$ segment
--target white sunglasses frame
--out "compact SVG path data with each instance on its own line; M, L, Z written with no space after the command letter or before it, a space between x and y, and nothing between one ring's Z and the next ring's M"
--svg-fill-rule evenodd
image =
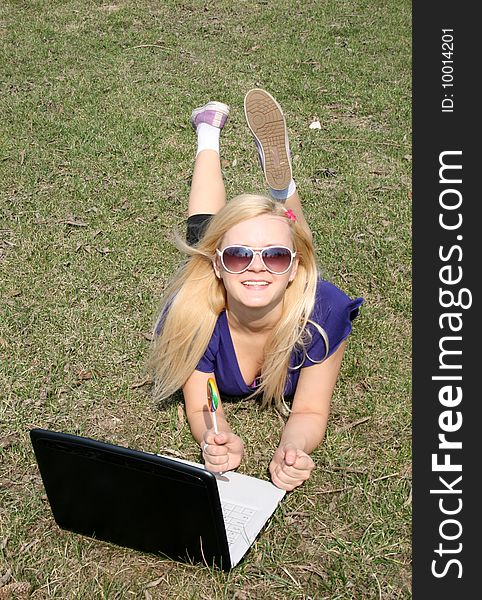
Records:
M282 275L287 273L291 269L295 256L296 258L297 253L284 245L279 245L256 248L239 244L233 244L225 247L220 251L217 247L216 252L220 259L223 269L230 274L241 274L248 270L252 265L257 255L259 255L261 262L267 271L275 275ZM240 271L233 271L227 268L224 263L223 256L224 251L230 248L245 248L250 250L254 253L247 267ZM286 270L279 272L274 271L269 268L264 261L262 254L263 251L272 248L281 248L289 251L291 256L290 263Z

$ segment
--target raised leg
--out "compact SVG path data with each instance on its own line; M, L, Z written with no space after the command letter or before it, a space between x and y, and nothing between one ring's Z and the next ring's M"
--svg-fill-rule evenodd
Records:
M229 115L229 107L222 103L213 101L194 110L191 116L191 123L197 135L197 151L190 191L188 206L188 217L197 214L215 214L226 204L226 196L220 161L219 148L220 133Z
M197 154L193 173L189 197L188 208L188 216L196 214L215 214L226 204L226 195L224 183L221 170L220 157L216 151L207 149L202 151Z
M252 89L246 94L244 102L245 114L248 126L253 134L262 170L269 188L270 195L275 200L284 203L287 209L292 209L299 221L311 236L311 231L302 210L301 203L292 174L292 170L288 137L285 119L281 108L277 101L267 92L261 89Z

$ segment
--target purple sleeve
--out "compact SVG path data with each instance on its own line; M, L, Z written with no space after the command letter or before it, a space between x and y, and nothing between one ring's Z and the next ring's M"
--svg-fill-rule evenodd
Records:
M215 373L215 366L217 350L219 343L219 338L218 327L216 326L209 343L203 355L197 365L196 370L206 373Z
M321 280L318 285L315 306L310 320L315 322L324 330L328 344L328 353L324 336L314 325L309 324L309 330L312 335L312 339L307 350L307 355L302 365L304 367L311 366L332 355L343 341L348 337L352 330L352 322L358 315L359 309L363 302L363 298L352 299L331 283Z

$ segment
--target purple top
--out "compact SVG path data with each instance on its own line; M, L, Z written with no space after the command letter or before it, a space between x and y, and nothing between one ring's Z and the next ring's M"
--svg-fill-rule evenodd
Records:
M301 349L293 352L290 362L290 367L285 389L285 396L293 396L297 385L301 369L310 366L334 353L343 340L349 335L352 329L352 321L358 314L363 298L351 299L337 287L330 282L320 279L317 285L315 303L310 319L320 325L326 332L329 344L328 352L322 335L312 324L307 325L313 337L308 345L306 356ZM256 387L247 385L242 376L238 363L225 311L222 311L219 316L209 344L196 369L206 373L214 373L219 390L222 395L233 396L245 396L253 392Z

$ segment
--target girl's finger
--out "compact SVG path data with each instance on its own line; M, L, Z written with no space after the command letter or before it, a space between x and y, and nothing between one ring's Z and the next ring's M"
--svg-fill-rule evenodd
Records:
M306 454L304 455L298 456L296 460L292 465L292 467L298 470L306 470L311 471L314 467L314 463L312 459Z

